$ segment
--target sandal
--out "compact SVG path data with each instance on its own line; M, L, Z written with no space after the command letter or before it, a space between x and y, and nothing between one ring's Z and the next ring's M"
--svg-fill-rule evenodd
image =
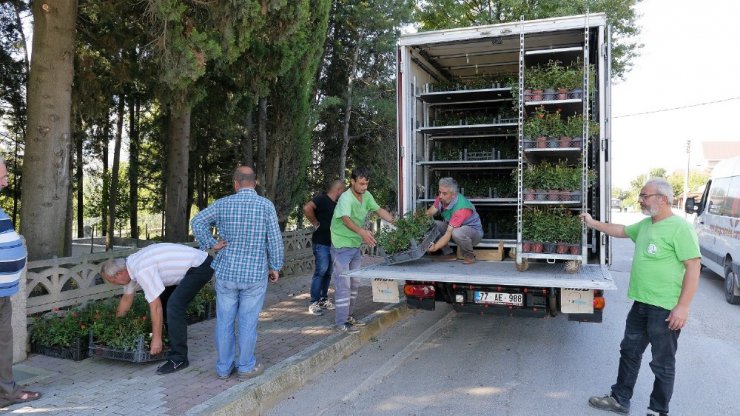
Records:
M17 403L28 402L37 400L42 397L40 392L28 391L22 391L13 399L13 403Z

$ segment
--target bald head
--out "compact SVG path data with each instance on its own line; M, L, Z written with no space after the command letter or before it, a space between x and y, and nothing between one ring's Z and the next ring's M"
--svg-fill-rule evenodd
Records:
M234 186L236 190L243 188L254 188L256 185L256 175L254 171L251 167L247 166L240 166L235 169L233 176Z

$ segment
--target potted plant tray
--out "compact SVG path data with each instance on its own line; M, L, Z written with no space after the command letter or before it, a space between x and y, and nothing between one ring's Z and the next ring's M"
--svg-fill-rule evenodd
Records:
M164 347L160 354L150 355L148 346L144 339L145 337L143 334L138 337L135 343L135 348L131 350L119 348L111 348L104 345L95 345L92 334L89 337L89 356L95 358L104 358L121 361L125 361L137 363L141 363L165 360L167 355L168 347Z
M78 337L73 341L69 347L57 346L48 346L33 342L31 344L31 352L62 359L70 359L74 361L80 361L88 357L88 343L86 337Z
M411 238L410 242L410 248L407 250L390 254L386 253L382 246L378 246L379 253L385 258L385 263L389 265L402 263L419 259L419 258L423 257L427 250L439 236L439 232L435 225L430 228L419 243Z

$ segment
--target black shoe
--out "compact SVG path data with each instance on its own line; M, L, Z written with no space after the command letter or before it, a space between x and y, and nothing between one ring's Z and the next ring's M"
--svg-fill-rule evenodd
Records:
M595 408L601 410L609 411L621 414L629 414L629 408L622 405L610 394L603 396L594 396L590 397L588 402L590 406Z
M168 360L166 363L157 368L156 373L159 374L169 374L183 369L188 367L189 363L187 360L179 362L175 362L174 360Z

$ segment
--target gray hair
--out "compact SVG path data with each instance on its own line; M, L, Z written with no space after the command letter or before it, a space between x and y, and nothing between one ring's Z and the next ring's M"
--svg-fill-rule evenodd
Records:
M108 276L109 277L113 277L117 273L126 268L126 262L124 258L116 258L107 260L101 264L100 273Z
M456 195L458 192L458 184L453 178L449 177L444 177L439 180L439 187L443 187L452 190Z
M652 186L656 188L656 193L665 196L669 205L673 204L674 195L672 186L663 178L651 178L646 182L644 186Z

